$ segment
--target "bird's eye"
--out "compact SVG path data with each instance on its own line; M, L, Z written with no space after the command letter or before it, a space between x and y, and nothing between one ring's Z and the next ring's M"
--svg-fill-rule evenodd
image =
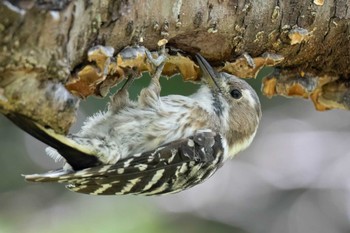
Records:
M230 93L231 95L234 99L238 99L242 97L242 95L241 91L237 89L233 89Z

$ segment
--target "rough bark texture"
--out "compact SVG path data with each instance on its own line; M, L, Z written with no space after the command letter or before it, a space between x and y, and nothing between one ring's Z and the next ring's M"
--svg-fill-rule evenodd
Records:
M0 1L0 109L5 112L15 111L28 116L61 132L66 131L74 119L77 97L72 96L59 88L53 88L60 90L52 94L52 83L65 83L72 74L88 63L86 54L91 47L98 45L112 46L117 53L128 45L141 44L151 50L157 49L157 42L165 37L169 41L168 45L190 54L199 52L215 65L222 66L224 61L233 62L243 54L247 57L258 58L267 53L283 58L278 63L278 74L275 73L275 80L265 83L269 95L280 94L308 97L315 94L316 103L322 94L324 83L331 83L332 91L337 90L335 102L345 109L350 108L350 95L348 78L350 74L350 4L348 0L310 1L287 0L283 1L213 0L188 1L176 0L157 0L139 1L123 0L111 1L107 0L93 1L83 0L67 1L28 1ZM286 94L278 90L278 85L281 74L291 80L297 79L287 88ZM321 85L315 81L312 85L297 80L308 76L313 82L314 78L331 77ZM37 110L46 101L52 101L60 104L47 103L43 109ZM247 67L256 65L247 59ZM333 108L319 105L319 109ZM39 97L33 99L33 93ZM58 120L57 112L61 113Z

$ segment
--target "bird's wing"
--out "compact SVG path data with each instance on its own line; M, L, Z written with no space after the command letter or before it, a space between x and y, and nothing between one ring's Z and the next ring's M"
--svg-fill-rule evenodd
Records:
M223 161L224 147L221 135L210 131L202 131L190 137L171 142L151 151L135 155L129 158L121 160L113 165L104 165L88 168L78 171L70 171L58 170L42 174L26 175L25 179L29 181L40 182L51 182L68 183L67 188L73 191L81 193L100 195L131 194L156 195L178 192L191 187L202 182L212 175L221 165Z

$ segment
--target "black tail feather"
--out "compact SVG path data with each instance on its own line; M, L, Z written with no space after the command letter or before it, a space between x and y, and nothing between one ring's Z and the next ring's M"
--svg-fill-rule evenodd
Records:
M60 139L52 136L56 134L49 134L48 131L53 129L48 129L44 130L38 126L39 125L27 117L22 115L13 113L10 113L5 115L5 116L20 128L32 136L58 151L66 160L67 163L72 166L75 171L91 167L97 166L102 164L97 157L91 154L82 151L64 142Z

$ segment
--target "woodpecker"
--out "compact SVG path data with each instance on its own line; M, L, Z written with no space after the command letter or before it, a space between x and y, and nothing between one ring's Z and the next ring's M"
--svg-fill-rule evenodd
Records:
M46 150L47 154L57 160L64 159L66 163L63 168L42 174L24 175L26 181L39 182L51 182L66 183L69 190L80 193L99 195L138 194L143 195L158 195L179 192L198 184L210 177L227 160L250 145L256 133L261 116L261 108L258 96L252 87L244 81L232 75L214 70L206 60L199 54L195 55L202 74L202 84L196 93L190 96L174 95L160 96L161 87L159 80L166 58L165 54L158 56L164 59L157 63L155 72L148 87L142 89L137 101L130 100L127 90L132 82L133 78L129 78L126 83L110 100L107 111L98 113L88 118L79 132L65 136L56 134L53 130L44 127L22 116L14 114L7 114L9 118L27 132L50 146ZM147 53L148 59L153 58Z

